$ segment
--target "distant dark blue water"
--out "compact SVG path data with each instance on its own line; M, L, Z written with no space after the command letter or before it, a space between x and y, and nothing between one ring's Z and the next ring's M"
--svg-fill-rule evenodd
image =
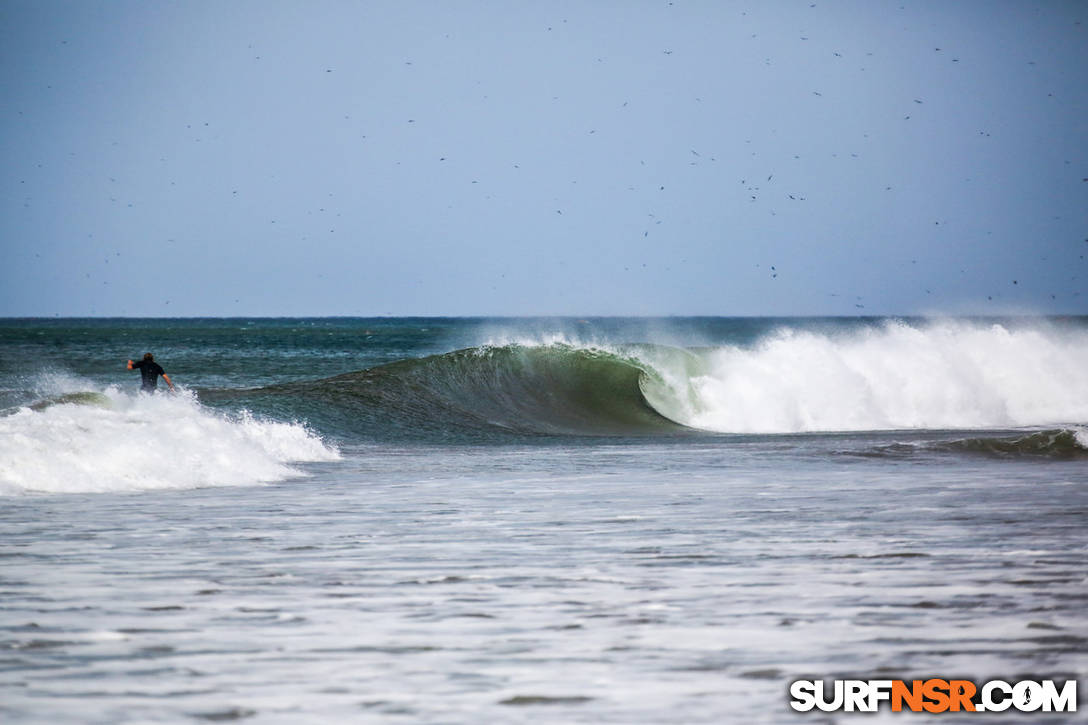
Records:
M792 722L787 683L801 677L1081 677L1088 671L1088 319L338 319L0 320L0 716L6 722L184 722L233 719L257 722ZM124 361L152 351L180 392L144 396Z

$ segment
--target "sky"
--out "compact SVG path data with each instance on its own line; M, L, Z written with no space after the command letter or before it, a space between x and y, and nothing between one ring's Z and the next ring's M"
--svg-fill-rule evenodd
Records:
M743 315L1088 314L1088 3L1015 0L702 1L294 1L0 0L0 316Z

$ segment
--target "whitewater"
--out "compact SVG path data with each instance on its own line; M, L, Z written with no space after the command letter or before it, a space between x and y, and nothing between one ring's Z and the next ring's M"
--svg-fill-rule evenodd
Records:
M1037 328L1010 329L1000 324L937 322L919 326L893 320L878 326L836 335L782 327L750 347L730 345L699 351L696 374L650 358L648 362L663 384L646 386L647 396L663 414L685 425L718 432L777 433L905 429L998 428L1082 423L1088 420L1088 334Z
M794 679L962 677L972 679L1088 678L1088 317L989 319L793 318L534 319L380 318L0 320L0 720L13 723L374 722L467 723L791 723L787 689ZM145 395L123 363L150 350L180 391ZM1036 715L1032 722L1074 722L1065 714ZM883 711L866 722L901 721L905 715Z
M23 407L0 419L0 494L20 492L100 492L256 484L303 475L289 464L304 461L337 460L340 454L300 424L255 419L246 410L232 416L203 409L189 390L176 395L150 395L126 392L112 386L96 391L87 381L53 376L37 386L41 399L32 407Z

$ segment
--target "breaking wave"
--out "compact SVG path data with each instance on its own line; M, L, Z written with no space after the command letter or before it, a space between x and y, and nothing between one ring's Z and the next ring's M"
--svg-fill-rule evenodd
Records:
M838 335L784 329L749 348L725 347L707 352L707 373L688 381L689 397L696 403L684 413L683 423L708 430L740 432L796 432L918 429L981 429L1076 424L1088 421L1088 332L1040 326L1020 328L960 322L938 322L919 325L890 321L880 326Z
M665 435L695 431L744 434L901 430L995 429L1078 426L1088 420L1088 332L1037 327L1017 329L995 324L948 322L913 324L895 321L859 330L824 332L783 328L751 344L683 348L649 344L605 345L570 342L514 342L470 348L424 358L406 360L336 377L263 389L265 396L299 396L315 403L309 411L345 435L425 434L453 438L499 431L551 435Z
M247 413L225 414L200 405L192 394L160 395L128 394L111 387L104 390L62 390L87 384L69 380L31 405L15 408L0 416L0 495L36 492L61 493L173 489L265 483L302 475L292 463L337 459L338 452L301 424L259 420Z
M898 456L918 453L1056 459L1088 456L1088 329L1036 321L1000 324L963 321L910 322L893 320L846 328L804 322L731 344L675 345L618 343L571 339L511 340L385 364L331 378L290 382L254 389L221 389L147 396L42 373L34 390L5 391L5 399L19 404L0 411L0 493L126 491L260 484L302 475L296 463L337 460L339 447L403 441L454 445L568 436L663 437L887 431L912 431L908 443L864 449L874 456Z

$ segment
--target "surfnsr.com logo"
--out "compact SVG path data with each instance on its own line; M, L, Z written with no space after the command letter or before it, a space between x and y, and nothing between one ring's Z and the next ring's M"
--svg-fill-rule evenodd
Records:
M1077 708L1077 680L1068 680L1059 686L1054 680L1008 682L1001 680L991 680L979 686L968 680L932 678L923 680L836 680L829 686L822 680L797 680L790 684L790 705L795 711L806 712L816 709L822 711L877 712L883 703L888 703L893 712L907 711L934 713L957 712L1002 712L1012 710L1022 712L1075 712Z

